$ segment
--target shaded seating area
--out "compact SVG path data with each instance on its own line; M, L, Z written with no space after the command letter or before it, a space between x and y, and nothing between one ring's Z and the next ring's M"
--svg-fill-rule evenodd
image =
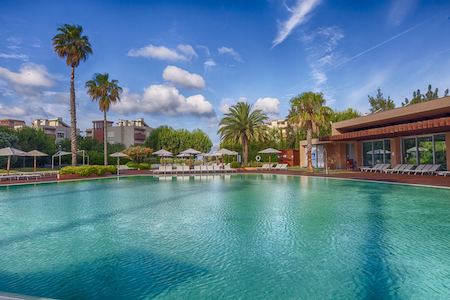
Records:
M439 164L420 164L416 166L412 164L398 164L391 168L390 168L389 164L377 164L372 167L360 167L361 172L379 172L388 174L392 174L425 175L443 175L447 174L443 172L438 172L442 166Z

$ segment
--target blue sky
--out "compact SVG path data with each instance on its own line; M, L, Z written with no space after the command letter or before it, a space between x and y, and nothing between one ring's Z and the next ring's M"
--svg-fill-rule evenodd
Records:
M289 99L296 94L310 90L323 92L330 106L336 109L354 108L363 113L368 110L367 94L375 94L377 87L381 87L385 95L389 95L398 105L417 88L425 90L428 82L442 90L450 87L450 3L443 1L400 0L394 1L329 1L325 0L255 1L12 1L0 0L0 116L22 119L30 123L33 118L61 116L68 121L69 68L53 52L51 42L58 26L65 23L81 24L90 40L95 53L76 70L78 119L81 130L89 127L92 120L101 118L97 105L91 102L84 89L84 83L96 72L107 72L125 88L121 103L110 110L109 119L144 117L151 126L168 125L178 128L202 128L217 144L218 138L216 134L218 121L227 107L240 100L245 100L264 110L274 119L286 117L289 106Z

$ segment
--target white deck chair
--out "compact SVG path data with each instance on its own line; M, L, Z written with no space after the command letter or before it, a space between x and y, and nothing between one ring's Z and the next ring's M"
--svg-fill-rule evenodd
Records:
M399 170L400 169L405 165L402 164L398 164L392 168L388 168L382 171L385 173L392 173Z
M214 171L214 169L213 165L206 165L206 172L211 173L215 172Z
M414 167L416 167L412 164L407 164L405 168L404 168L400 171L396 172L399 174L408 174L413 171L414 171Z
M421 164L419 164L415 169L408 173L409 174L416 174L421 171L429 165Z
M421 170L414 174L422 174L420 175L429 174L434 174L440 167L440 165L434 165L430 164L432 165L426 165L426 167L425 168Z

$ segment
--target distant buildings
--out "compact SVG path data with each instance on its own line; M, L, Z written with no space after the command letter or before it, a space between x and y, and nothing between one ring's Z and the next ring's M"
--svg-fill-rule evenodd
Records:
M123 144L127 147L134 145L138 145L143 144L145 140L151 132L152 128L145 123L144 119L141 118L136 120L119 120L115 126L112 121L108 121L107 126L107 139L108 143L115 144ZM91 137L99 141L99 142L103 142L104 137L103 124L103 120L99 121L93 121L93 128L86 130L86 137Z
M288 124L287 120L273 120L268 123L268 127L272 129L278 129L281 134L282 138L286 138L288 134Z
M0 126L3 126L8 127L12 129L20 129L24 127L25 125L25 121L21 120L11 119L1 119L0 122Z
M71 139L70 133L72 128L64 122L63 122L62 118L55 118L53 119L35 119L32 123L32 127L36 129L40 129L44 131L44 133L55 138L55 142L57 143L65 139Z

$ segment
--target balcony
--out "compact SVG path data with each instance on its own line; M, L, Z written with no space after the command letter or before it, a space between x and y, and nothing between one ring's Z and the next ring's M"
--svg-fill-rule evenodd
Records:
M142 133L135 133L134 136L134 140L137 141L145 141L146 135Z

